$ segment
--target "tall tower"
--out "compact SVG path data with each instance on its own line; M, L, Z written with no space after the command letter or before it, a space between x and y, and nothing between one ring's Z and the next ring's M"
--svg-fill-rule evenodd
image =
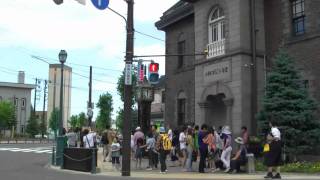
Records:
M49 67L49 78L48 95L47 114L48 112L47 119L47 124L48 124L51 114L51 113L54 109L55 108L60 108L60 94L61 68L61 64L50 64ZM64 96L63 101L63 127L67 129L68 129L68 120L70 117L71 97L72 75L72 68L68 66L64 65L64 72L63 70L64 75L64 79L63 96Z

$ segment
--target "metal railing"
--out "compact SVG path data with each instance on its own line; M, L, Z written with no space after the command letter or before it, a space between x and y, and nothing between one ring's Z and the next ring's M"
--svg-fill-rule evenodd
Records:
M211 58L225 54L225 40L220 40L222 41L218 41L208 44L207 47L208 52L207 56L207 59Z
M48 143L53 143L56 141L53 139L45 139L29 138L0 138L0 144L41 144L45 143L50 144Z

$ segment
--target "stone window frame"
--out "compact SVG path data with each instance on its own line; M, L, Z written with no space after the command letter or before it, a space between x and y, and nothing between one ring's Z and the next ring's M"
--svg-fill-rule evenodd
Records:
M181 90L178 94L176 104L177 104L176 108L177 106L177 124L178 126L183 125L186 123L187 111L187 97L185 91ZM180 112L181 108L180 103L183 103L184 107L184 112ZM182 117L182 119L179 118Z
M305 6L305 0L290 0L291 15L292 21L292 33L294 36L298 36L302 35L306 33L306 23ZM298 27L301 26L303 27Z
M217 5L210 11L210 13L208 17L208 42L209 44L215 42L222 41L226 39L226 17L225 12L222 7L221 7ZM215 41L213 38L213 34L214 28L213 28L216 24L217 26L217 38ZM217 18L216 16L213 20L212 18L217 11ZM222 33L224 34L221 34Z
M182 69L184 65L185 58L186 57L181 54L185 54L186 50L186 41L185 34L182 32L181 32L178 37L177 44L177 54L179 54L179 56L177 56L177 69Z

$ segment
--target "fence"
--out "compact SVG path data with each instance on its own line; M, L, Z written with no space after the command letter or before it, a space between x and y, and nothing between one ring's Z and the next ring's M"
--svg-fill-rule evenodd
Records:
M53 139L44 139L28 138L0 138L0 144L41 144L45 143L50 144L55 142L55 140Z

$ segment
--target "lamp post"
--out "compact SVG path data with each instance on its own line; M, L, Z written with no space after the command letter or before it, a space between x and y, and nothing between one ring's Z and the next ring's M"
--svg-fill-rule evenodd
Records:
M63 80L63 76L64 64L66 61L67 57L67 53L65 50L61 50L59 54L59 60L61 64L61 72L60 91L60 108L59 131L59 136L57 137L56 144L57 147L56 152L56 165L58 166L62 166L63 164L63 153L64 145L63 126L63 87L64 85Z

